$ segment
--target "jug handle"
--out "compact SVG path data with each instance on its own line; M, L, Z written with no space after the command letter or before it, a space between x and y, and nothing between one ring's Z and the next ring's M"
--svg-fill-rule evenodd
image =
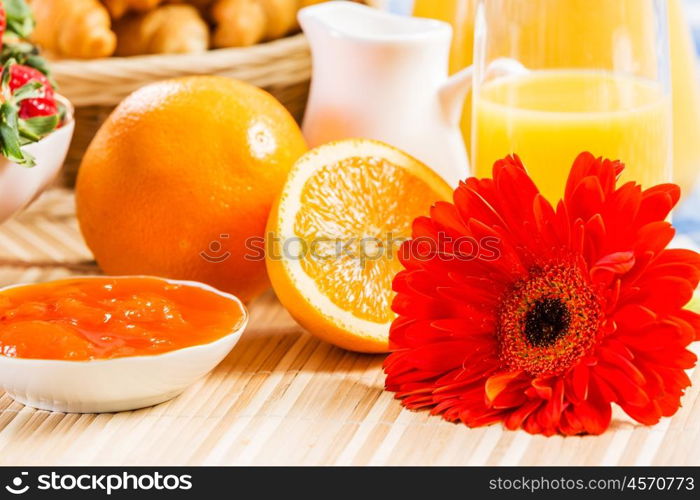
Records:
M439 91L439 95L443 112L449 124L453 126L458 125L462 115L465 100L472 87L473 76L474 72L474 66L472 65L463 69L450 77L441 87Z
M464 102L473 85L474 71L474 65L471 65L451 76L442 86L439 92L442 108L448 121L452 125L458 125L462 115ZM489 66L486 71L485 78L492 78L522 74L529 71L520 63L516 60L508 58L497 58Z

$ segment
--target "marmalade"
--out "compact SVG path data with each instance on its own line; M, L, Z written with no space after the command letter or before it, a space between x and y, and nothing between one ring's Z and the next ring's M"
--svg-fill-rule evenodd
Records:
M213 342L237 330L245 320L245 311L239 303L214 292L191 285L169 283L161 279L141 277L111 278L77 278L13 288L0 292L0 354L9 357L54 360L68 360L79 361L159 354L179 349Z

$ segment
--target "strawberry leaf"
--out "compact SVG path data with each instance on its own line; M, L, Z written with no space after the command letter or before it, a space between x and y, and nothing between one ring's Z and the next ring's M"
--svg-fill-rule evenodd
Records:
M31 81L33 82L29 82L15 91L13 95L15 102L18 103L24 100L36 98L43 97L42 86L41 82Z
M19 132L18 113L18 107L14 104L10 102L6 102L0 105L0 137L1 141L0 148L0 153L11 161L19 165L27 167L32 167L36 164L31 154L24 152L21 148L21 141Z
M0 77L0 153L11 161L21 166L30 167L35 166L35 160L31 154L23 150L22 146L32 143L37 142L57 128L61 119L60 112L52 115L20 119L19 114L20 106L23 101L44 96L43 83L36 81L30 81L13 92L10 84L12 79L12 70L15 63L14 59L10 58L3 67Z
M18 128L21 138L28 140L28 142L36 142L53 131L58 126L60 118L58 114L53 115L29 118L30 119L18 119Z
M28 5L25 0L2 0L7 14L7 32L15 35L20 38L25 39L29 38L34 28L35 23L31 9Z
M38 48L29 42L14 40L4 40L0 54L0 65L5 65L9 60L14 59L16 63L34 68L46 75L53 87L56 88L56 82L52 79L49 66L46 60L40 54Z
M14 60L10 59L4 66L0 75L0 94L2 94L2 98L4 102L11 100L12 96L12 91L10 87L11 73L12 66L14 65Z

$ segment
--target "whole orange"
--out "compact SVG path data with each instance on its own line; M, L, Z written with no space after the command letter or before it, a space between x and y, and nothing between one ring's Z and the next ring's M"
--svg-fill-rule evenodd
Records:
M76 188L78 218L84 238L104 272L115 275L149 275L205 282L248 301L269 287L262 250L266 222L272 203L281 190L292 165L307 149L299 127L284 107L271 95L251 85L223 77L203 76L169 80L146 86L126 98L105 122L88 148L81 165Z

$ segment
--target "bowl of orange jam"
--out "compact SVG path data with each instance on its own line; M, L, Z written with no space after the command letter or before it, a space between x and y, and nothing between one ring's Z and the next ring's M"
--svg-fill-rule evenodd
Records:
M247 325L248 315L246 308L238 298L200 283L148 277L94 277L73 278L39 284L10 286L0 290L0 386L14 399L28 406L51 411L86 413L126 411L154 405L172 399L209 372L233 349Z

